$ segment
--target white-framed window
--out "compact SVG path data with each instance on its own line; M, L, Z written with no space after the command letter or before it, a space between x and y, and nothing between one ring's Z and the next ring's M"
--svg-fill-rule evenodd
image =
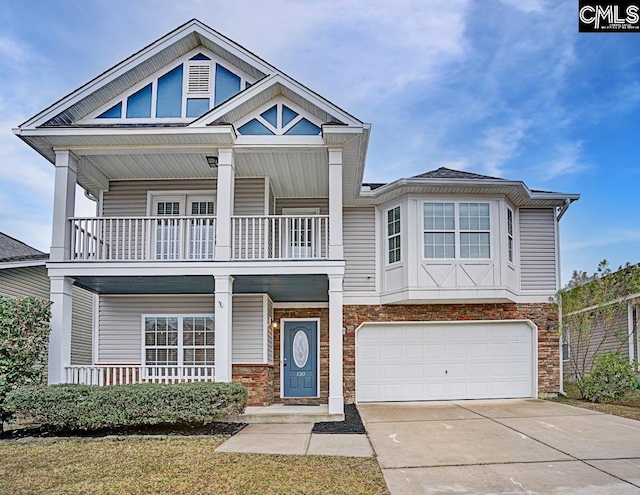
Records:
M142 361L144 366L213 366L215 362L215 327L213 315L143 315L142 323L143 341L143 352Z
M490 227L490 204L485 202L459 202L423 202L423 259L487 259L491 258L490 243L491 232Z
M514 238L513 215L513 211L509 208L507 208L507 229L508 251L508 260L510 263L514 263Z
M402 261L401 260L401 212L400 205L387 210L387 229L388 251L388 263L390 264Z
M452 203L424 203L423 206L423 254L424 258L455 258L455 205Z

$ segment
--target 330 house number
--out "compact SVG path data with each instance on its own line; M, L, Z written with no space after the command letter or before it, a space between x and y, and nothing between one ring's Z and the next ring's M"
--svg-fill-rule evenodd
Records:
M306 376L306 372L302 372L298 371L297 373L296 371L296 376L299 377L301 377Z

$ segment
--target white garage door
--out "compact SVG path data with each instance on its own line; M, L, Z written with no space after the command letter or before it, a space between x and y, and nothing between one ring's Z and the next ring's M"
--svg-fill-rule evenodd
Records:
M356 400L360 402L383 401L403 401L534 397L533 364L534 347L532 326L524 322L497 322L365 324L357 331L356 362Z

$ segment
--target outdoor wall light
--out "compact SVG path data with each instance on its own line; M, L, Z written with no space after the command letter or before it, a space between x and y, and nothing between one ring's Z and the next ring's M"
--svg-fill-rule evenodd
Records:
M218 157L216 156L206 156L206 158L208 165L212 168L214 168L218 166Z
M554 331L555 327L555 325L551 323L548 323L546 327L548 331Z

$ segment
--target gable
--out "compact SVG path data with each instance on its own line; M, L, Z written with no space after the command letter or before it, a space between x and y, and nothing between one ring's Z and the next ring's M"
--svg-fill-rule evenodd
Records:
M281 96L269 101L234 123L234 127L240 136L258 135L265 136L316 136L320 135L323 122L319 118L285 98Z
M20 128L54 127L74 125L91 114L101 107L108 110L107 104L154 74L164 69L186 54L197 49L206 50L229 65L236 68L252 78L258 80L273 72L274 68L253 54L196 19L192 19L103 73L68 95L53 104L22 124Z
M239 93L256 82L256 78L203 47L199 46L139 82L113 99L102 105L77 123L83 125L103 125L148 123L149 124L186 123L190 122Z

